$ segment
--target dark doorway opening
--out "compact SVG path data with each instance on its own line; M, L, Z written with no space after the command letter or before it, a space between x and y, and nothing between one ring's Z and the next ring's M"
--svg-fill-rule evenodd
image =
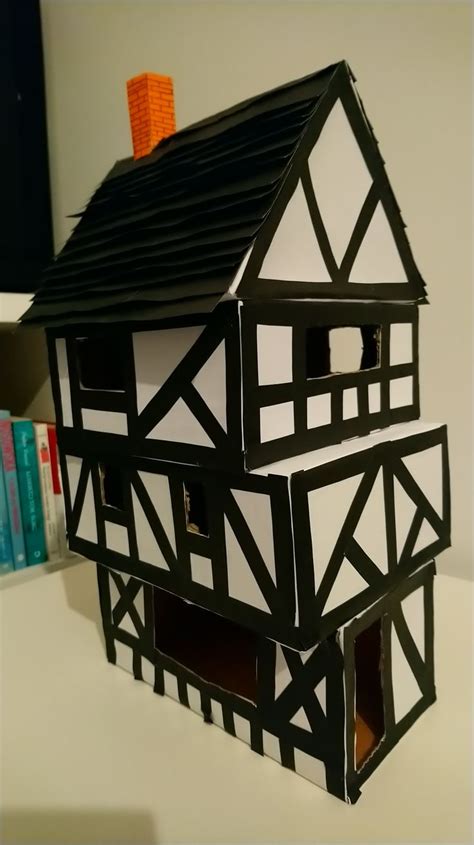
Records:
M194 673L204 680L251 701L256 702L257 694L257 656L258 636L245 628L155 587L154 592L155 622L155 644L156 648Z
M364 763L381 742L385 732L382 675L383 650L382 645L382 620L378 619L356 637L355 644L356 719L355 724L356 741L355 745L356 767L358 771Z

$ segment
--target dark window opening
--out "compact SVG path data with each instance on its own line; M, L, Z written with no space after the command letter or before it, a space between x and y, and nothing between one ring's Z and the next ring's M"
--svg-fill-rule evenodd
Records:
M379 366L380 360L380 326L374 325L364 326L343 326L337 327L331 326L311 327L306 330L306 345L305 349L307 378L318 378L332 374L356 372L373 368Z
M382 645L382 622L379 618L370 626L361 632L355 639L355 658L356 714L355 727L356 741L355 745L356 769L360 769L364 763L381 742L385 732L382 675L383 652Z
M120 469L101 462L99 468L100 481L102 502L107 505L123 510L124 506L123 489L122 475Z
M329 327L309 327L306 332L306 378L316 378L331 374L330 357L329 334Z
M257 657L258 635L237 624L155 587L154 592L155 622L155 644L156 648L194 673L204 680L230 692L256 703L257 695Z
M187 481L183 483L184 497L184 502L186 521L186 528L188 532L209 536L206 498L204 488L201 482L189 482Z
M87 389L125 391L125 362L124 349L119 338L101 336L103 337L77 338L76 343L80 385Z
M380 363L380 345L381 327L377 325L367 325L361 327L361 331L363 344L363 348L360 369L365 370L377 367Z

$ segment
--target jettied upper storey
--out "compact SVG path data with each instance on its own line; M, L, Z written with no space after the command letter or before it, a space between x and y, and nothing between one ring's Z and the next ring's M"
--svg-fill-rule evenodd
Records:
M91 198L69 240L47 271L23 322L49 326L156 319L211 312L223 297L270 299L293 298L394 301L420 303L425 302L425 285L415 264L398 207L374 135L355 88L353 76L346 62L340 63L247 101L163 139L148 156L118 162Z

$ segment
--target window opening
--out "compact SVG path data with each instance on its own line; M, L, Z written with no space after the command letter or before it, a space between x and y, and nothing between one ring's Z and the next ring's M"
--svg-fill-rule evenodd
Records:
M120 339L109 336L97 336L86 338L77 338L76 343L80 384L83 388L97 390L125 391L125 366L124 349Z
M103 463L99 463L99 468L101 495L102 503L122 510L124 509L123 486L121 470L116 467Z
M329 332L329 327L325 326L321 327L318 326L314 327L309 327L306 332L306 378L317 378L331 374L330 359Z
M356 372L373 368L380 365L380 342L381 328L377 325L366 325L364 326L342 326L338 327L324 326L309 327L306 331L306 378L318 378L333 374Z
M361 331L363 344L363 348L360 369L365 370L374 368L380 365L381 327L378 325L367 325L361 327Z
M202 483L197 481L187 481L183 483L184 497L184 503L187 531L205 536L209 536L207 509L206 497L204 487Z
M155 587L154 592L155 618L155 647L194 673L204 680L251 701L257 702L257 656L258 638L257 634L233 622Z

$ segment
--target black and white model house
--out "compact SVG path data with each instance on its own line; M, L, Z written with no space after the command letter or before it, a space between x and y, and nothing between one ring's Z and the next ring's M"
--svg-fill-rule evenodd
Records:
M97 563L107 657L241 739L349 802L357 800L361 784L434 698L432 594L435 556L450 544L450 512L446 426L419 422L418 307L426 302L424 283L417 269L377 143L345 61L254 98L177 133L156 132L149 117L150 153L118 162L93 195L66 245L48 270L23 322L46 326L71 548ZM149 92L154 87L145 74L131 85ZM132 116L132 133L144 131Z

